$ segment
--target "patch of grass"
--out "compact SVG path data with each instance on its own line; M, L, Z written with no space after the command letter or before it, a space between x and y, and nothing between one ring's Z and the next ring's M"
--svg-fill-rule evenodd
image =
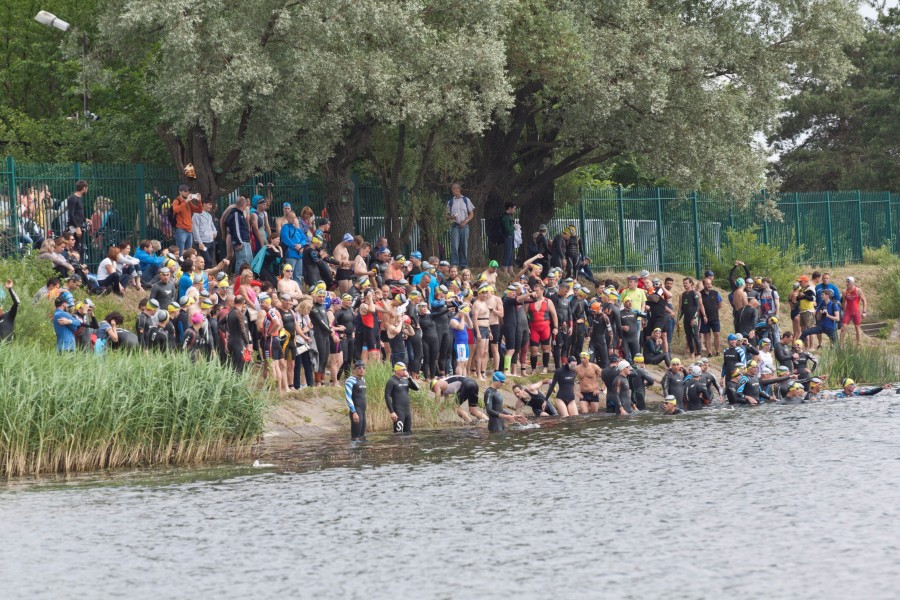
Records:
M831 346L822 350L819 371L827 374L832 388L843 379L849 377L860 383L875 384L891 383L900 381L900 361L895 353L885 352L884 348L875 346L859 346L848 344Z
M888 245L884 245L877 248L863 247L863 256L862 260L863 264L869 265L888 266L900 263L900 258L892 253Z
M876 332L875 337L882 340L888 340L893 330L894 325L894 321L889 321L884 324L884 326Z
M71 472L123 466L190 462L246 453L263 430L268 396L249 383L249 375L239 376L232 370L212 362L191 363L186 354L147 354L108 353L102 356L78 352L63 355L27 344L0 344L0 406L0 475L11 476L58 471Z
M900 318L900 264L897 264L884 270L882 274L875 282L875 286L879 300L876 308L878 313L882 318L895 319Z

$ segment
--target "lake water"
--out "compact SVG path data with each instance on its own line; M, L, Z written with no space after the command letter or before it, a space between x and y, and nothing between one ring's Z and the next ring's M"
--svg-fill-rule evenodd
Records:
M481 428L417 433L409 437L379 436L353 447L345 437L273 448L264 460L276 466L258 469L235 465L16 481L0 491L0 590L3 598L183 598L187 597L326 598L811 598L896 598L900 589L900 396L890 392L875 398L734 410L722 409L673 418L647 415L628 418L591 417L547 422L539 429L491 435Z

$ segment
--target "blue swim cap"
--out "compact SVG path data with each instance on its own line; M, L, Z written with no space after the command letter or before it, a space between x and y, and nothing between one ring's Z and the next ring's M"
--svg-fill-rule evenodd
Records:
M492 379L495 382L505 382L506 378L505 374L501 371L494 371Z
M737 339L736 335L732 333L733 334L728 334L727 339L727 341L736 341Z

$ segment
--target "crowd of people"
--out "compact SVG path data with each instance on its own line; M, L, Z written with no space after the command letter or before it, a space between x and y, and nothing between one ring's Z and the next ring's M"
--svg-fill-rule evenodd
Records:
M134 255L127 240L112 246L93 274L80 262L78 217L69 215L70 230L44 241L39 257L52 262L57 273L37 295L54 302L53 324L60 353L81 348L101 352L123 348L189 353L193 360L218 360L241 372L255 360L273 387L283 392L313 386L344 384L355 438L365 433L365 369L371 362L389 362L395 371L384 397L399 431L410 431L409 389L428 388L438 400L455 397L461 420L488 419L492 430L521 417L505 411L499 392L509 376L547 374L538 383L517 383L511 388L520 409L528 406L536 416L567 416L601 411L622 414L645 410L646 388L659 384L667 415L723 403L751 405L770 400L799 401L816 397L825 377L816 377L817 362L809 347L827 337L834 341L841 324L858 328L867 308L864 294L850 276L842 293L825 274L800 275L788 295L792 328L782 331L778 316L781 297L769 278L752 274L743 262L736 262L728 277L731 286L725 298L714 286L714 273L707 271L701 281L683 277L683 291L676 297L673 277L657 278L644 270L621 281L595 279L573 224L551 237L543 224L521 251L518 272L513 269L512 245L505 240L520 235L513 204L507 203L500 229L504 236L503 265L494 260L480 273L466 267L467 228L475 208L456 185L446 207L453 234L452 262L414 250L407 256L393 255L384 237L371 244L358 235L332 231L329 219L285 202L273 219L271 194L239 198L216 218L213 204L183 185L170 205L174 243L166 248L158 240L141 240ZM130 286L143 293L133 327L116 311L97 320L91 298L75 299L81 286L91 293L123 294ZM724 347L720 347L720 309L727 300L733 315ZM683 331L687 348L684 363L670 348L677 331ZM16 306L0 318L0 333L11 337ZM722 372L711 372L709 358L722 354ZM666 368L659 381L646 370L647 364ZM75 195L87 193L87 182L78 181ZM484 412L479 408L480 386L485 385Z

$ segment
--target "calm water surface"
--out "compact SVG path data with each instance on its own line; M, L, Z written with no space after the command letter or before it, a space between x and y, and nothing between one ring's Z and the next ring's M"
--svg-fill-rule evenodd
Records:
M330 598L760 598L897 598L900 586L900 396L892 393L870 399L741 410L713 410L685 417L584 418L545 422L543 428L489 436L484 429L420 433L407 437L382 436L352 447L343 436L307 445L272 448L266 469L233 466L129 472L64 479L19 480L0 490L0 590L3 598L181 598L185 597Z

